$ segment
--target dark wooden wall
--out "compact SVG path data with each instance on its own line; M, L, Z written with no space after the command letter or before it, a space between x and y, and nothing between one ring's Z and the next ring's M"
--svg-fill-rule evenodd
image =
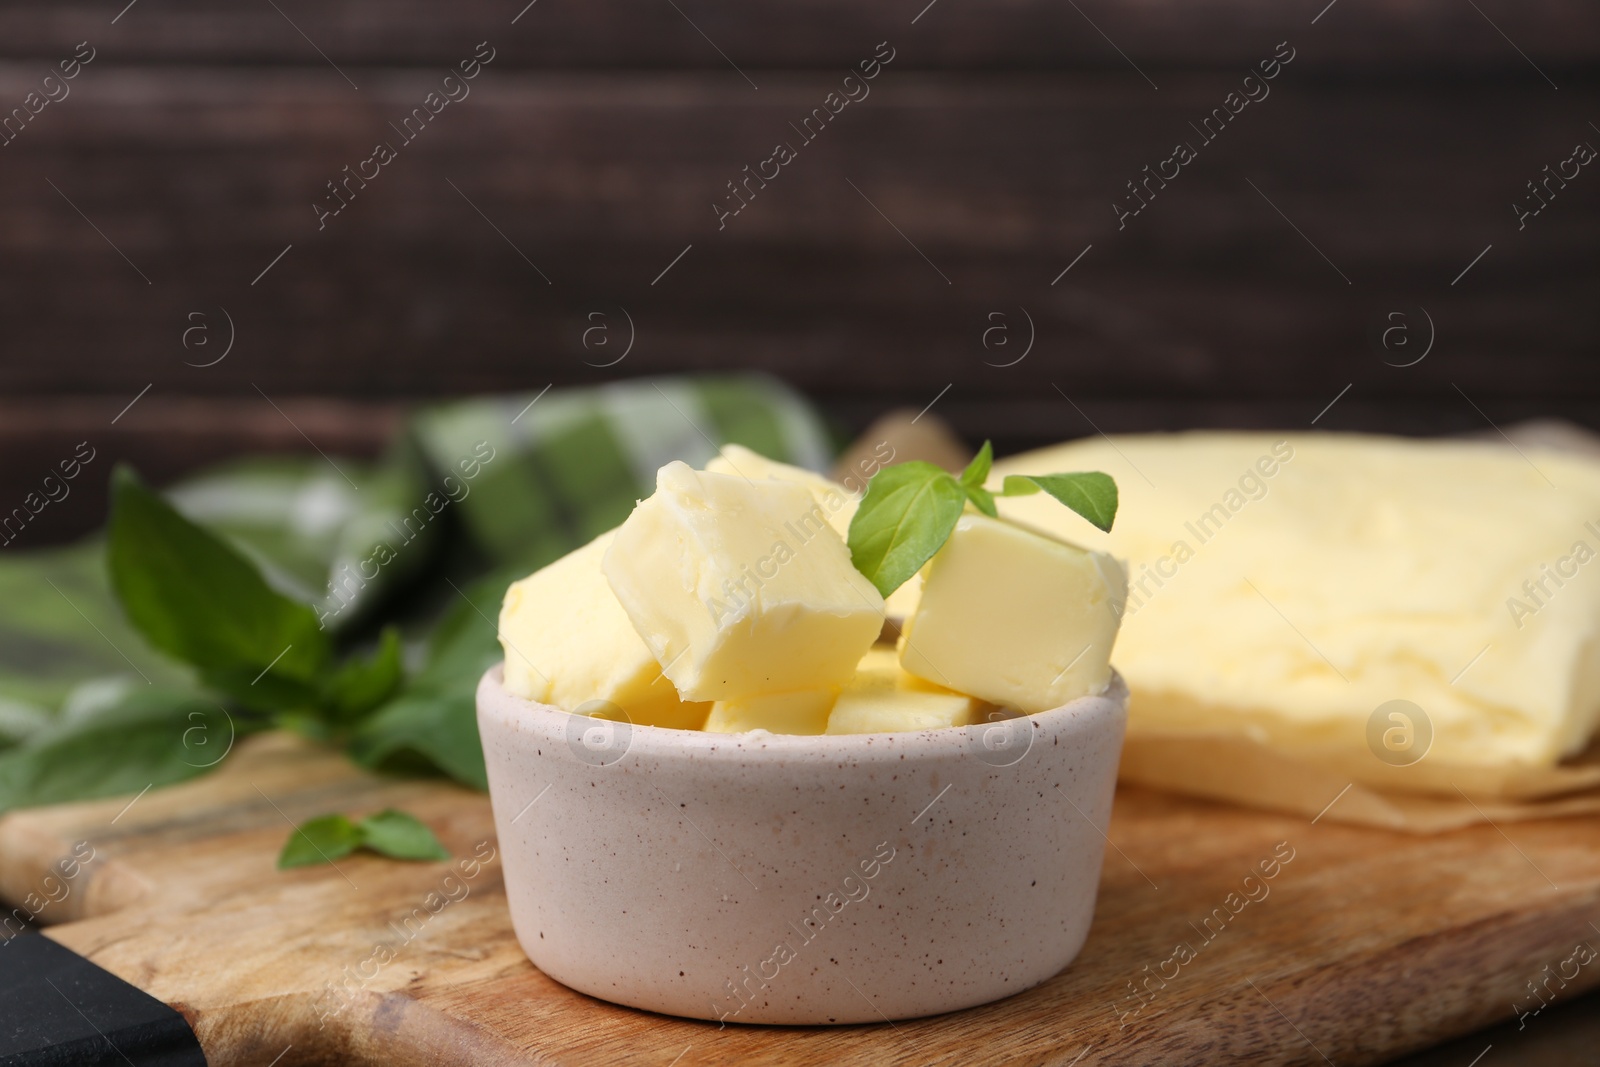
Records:
M811 393L849 429L891 405L934 406L962 432L1013 448L1092 432L1194 426L1305 426L1339 395L1317 426L1415 433L1468 430L1532 415L1562 415L1600 427L1599 166L1584 166L1522 230L1511 205L1582 141L1600 148L1600 8L1580 0L1125 0L908 0L866 5L838 0L493 0L136 0L0 3L0 115L87 40L96 58L0 152L0 511L84 438L163 477L250 446L371 452L413 399L687 370L765 368ZM494 60L322 230L312 206L415 106L484 41ZM808 145L791 129L883 41L895 59ZM1283 42L1295 57L1210 145L1191 130ZM1184 139L1199 156L1120 230L1110 205ZM721 230L713 205L783 140L798 156ZM28 538L38 544L97 522L100 491L86 481L77 503L42 518ZM610 347L583 347L591 312L608 315Z

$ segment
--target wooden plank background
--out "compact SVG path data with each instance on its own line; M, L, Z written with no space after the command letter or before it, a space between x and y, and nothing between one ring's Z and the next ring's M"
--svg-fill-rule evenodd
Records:
M1511 203L1582 140L1600 145L1600 10L1573 0L1266 3L1262 0L906 3L524 2L74 2L0 7L0 115L87 40L96 58L0 152L0 503L21 498L54 461L86 437L164 479L221 456L257 447L310 448L290 419L326 450L370 454L413 399L688 370L768 369L814 395L848 432L890 406L935 407L963 433L1017 448L1100 430L1306 424L1349 384L1319 426L1433 434L1548 414L1600 426L1600 378L1594 371L1600 179L1583 170L1520 232ZM1110 207L1231 91L1286 40L1294 62L1122 230ZM311 206L428 94L484 41L494 61L323 230ZM812 144L791 128L885 41L895 58ZM798 157L721 230L713 204L780 140L798 144ZM102 517L101 487L85 480L72 506L53 509L27 533L39 545L91 527ZM603 370L581 340L600 312L621 341L623 308L636 325L629 358ZM1386 352L1376 340L1404 312L1413 347ZM1436 343L1420 365L1395 368L1426 341L1425 308Z

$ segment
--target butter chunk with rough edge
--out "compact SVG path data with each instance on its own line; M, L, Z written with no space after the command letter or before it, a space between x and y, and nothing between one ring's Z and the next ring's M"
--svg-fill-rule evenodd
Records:
M980 710L986 706L974 698L925 681L902 669L895 651L886 648L871 650L860 664L854 677L839 693L828 719L826 733L834 734L883 733L965 726L981 720Z
M602 571L601 562L615 532L609 532L508 587L499 616L499 638L505 653L504 687L515 696L568 710L593 713L607 703L616 706L631 723L689 729L698 728L710 709L708 704L682 701L618 603ZM600 717L618 717L614 711Z
M930 682L1029 714L1052 709L1082 696L1104 692L1110 679L1110 656L1126 598L1125 569L1110 555L1085 549L1009 521L968 512L959 519L948 540L924 568L921 598L906 624L900 647L900 662L906 670Z
M763 695L715 702L704 728L707 732L740 733L759 729L781 734L814 735L825 733L837 691L832 689Z
M880 632L884 617L884 600L852 564L849 551L808 489L793 482L696 471L675 461L658 470L656 493L639 504L619 529L603 560L605 575L634 628L685 700L727 700L835 686L847 681Z

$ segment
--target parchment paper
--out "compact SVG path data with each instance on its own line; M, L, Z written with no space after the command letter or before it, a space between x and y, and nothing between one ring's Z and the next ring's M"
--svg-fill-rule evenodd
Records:
M1322 762L1274 749L1243 735L1218 732L1206 734L1130 734L1124 745L1119 781L1326 820L1418 833L1440 832L1487 821L1515 821L1600 812L1600 747L1593 746L1580 760L1554 768L1517 768L1514 773L1473 776L1475 768L1433 768L1445 785L1442 791L1426 793L1387 789L1333 761ZM1418 769L1388 767L1372 761L1386 771Z

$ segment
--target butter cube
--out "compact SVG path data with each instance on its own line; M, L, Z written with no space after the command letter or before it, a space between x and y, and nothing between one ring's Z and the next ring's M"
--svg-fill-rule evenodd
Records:
M740 445L728 444L723 447L720 454L707 463L705 471L751 479L774 479L802 485L810 492L829 523L843 540L848 538L848 528L860 502L860 496L851 493L842 485L827 477L802 468L772 460Z
M827 719L826 734L876 733L931 729L967 725L980 720L981 701L927 682L905 671L893 649L874 649L863 658L854 677L840 692Z
M773 733L814 735L825 733L829 724L829 714L838 691L832 689L755 696L715 702L704 728L708 732L737 733L760 729Z
M906 670L924 679L1030 715L1053 708L1084 695L1102 693L1109 683L1111 654L1126 596L1126 575L1121 565L1110 555L1087 550L1011 522L972 513L961 516L947 543L926 565L920 601L906 625L899 660Z
M600 566L616 532L611 531L508 587L499 618L499 639L505 652L504 685L511 694L571 711L595 712L597 700L612 703L633 723L684 729L697 729L709 711L709 704L682 701L617 601Z
M878 635L884 619L884 600L852 564L847 548L807 489L792 482L701 472L675 461L658 470L656 493L639 504L619 529L602 562L605 575L632 624L685 700L730 700L759 695L821 689L844 683Z
M712 706L709 702L683 701L665 676L658 676L646 697L626 703L616 702L597 703L592 700L573 709L596 718L621 720L637 725L686 730L701 730Z
M769 459L736 443L723 446L720 455L708 462L705 469L709 472L741 476L752 479L765 478L796 482L807 488L839 536L848 543L849 527L859 505L861 497L829 478L804 469ZM920 577L914 577L886 597L886 614L895 619L905 619L914 611L920 590Z

